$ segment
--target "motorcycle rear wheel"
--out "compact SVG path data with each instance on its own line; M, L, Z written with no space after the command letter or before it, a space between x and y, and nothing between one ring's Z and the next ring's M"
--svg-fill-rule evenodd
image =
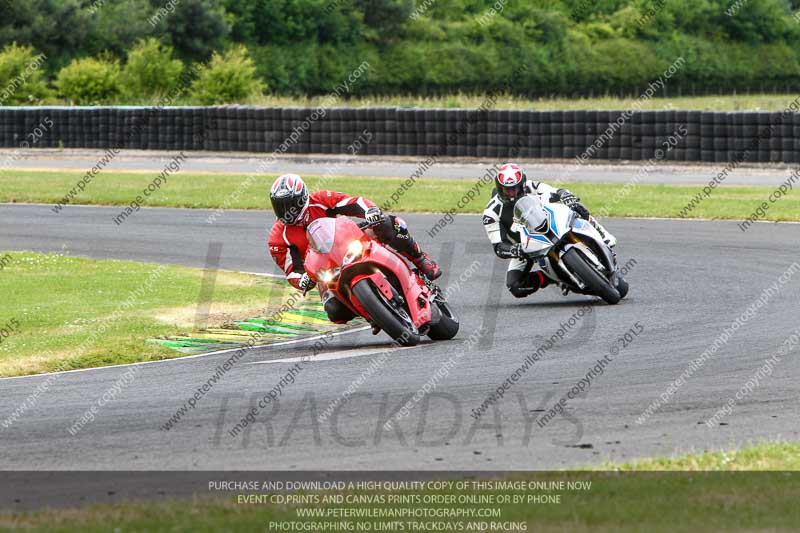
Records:
M358 300L370 316L373 322L383 330L399 344L403 346L416 346L420 341L419 331L413 323L406 310L399 311L386 298L381 291L377 289L370 279L362 279L353 286L352 290Z

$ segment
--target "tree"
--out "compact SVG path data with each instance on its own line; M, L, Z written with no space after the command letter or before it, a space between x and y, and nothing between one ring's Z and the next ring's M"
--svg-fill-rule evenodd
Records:
M87 10L81 8L80 0L37 0L13 1L3 5L0 20L0 43L16 42L22 45L34 46L47 56L49 65L55 68L59 68L67 63L76 55L90 53L85 44L87 37L92 32L91 17Z
M137 41L153 33L154 29L148 21L150 14L150 4L148 0L106 0L103 4L97 8L92 16L92 30L86 41L89 45L89 54L96 54L107 51L112 53L118 57L123 57Z
M43 54L39 54L31 47L23 47L13 43L0 50L0 106L17 105L29 105L41 103L50 94L44 74L44 68L45 58Z
M215 50L221 50L228 42L230 27L226 19L224 10L216 0L181 0L175 4L174 12L168 14L157 20L156 31L163 36L163 41L173 46L178 57L186 62L207 60Z
M183 63L177 59L173 59L173 48L162 45L156 38L149 38L138 42L128 55L127 62L122 71L121 77L123 82L124 92L131 98L140 100L158 95L165 94L176 88L180 81L180 77L184 69Z
M209 63L198 69L198 76L192 86L191 96L201 104L205 105L235 103L241 102L258 95L264 91L265 85L256 75L256 68L245 47L237 45L221 55L215 51Z
M107 57L99 58L86 58L74 60L59 72L55 84L61 95L75 105L97 105L114 103L120 94L119 74L120 70L118 62Z

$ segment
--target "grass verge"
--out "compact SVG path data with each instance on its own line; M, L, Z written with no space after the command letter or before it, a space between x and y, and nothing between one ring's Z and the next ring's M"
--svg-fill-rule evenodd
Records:
M643 110L679 109L686 110L730 111L781 111L797 96L793 94L734 94L726 95L659 97L639 101L637 97L622 98L615 96L602 96L586 98L541 98L533 99L504 95L499 96L493 108L500 109L553 111L564 110L620 110L631 109L636 106ZM488 97L483 95L455 94L449 95L425 97L415 96L379 96L348 99L344 104L349 107L384 107L459 108L475 109L485 105ZM323 104L325 97L299 98L266 95L253 101L254 105L269 106L288 106L317 107Z
M181 173L170 177L168 182L149 197L145 206L204 208L265 209L269 187L276 175L192 174ZM614 217L676 217L680 211L703 188L697 185L683 186L639 184L627 186L616 184L553 183L573 190L593 212ZM481 213L490 194L491 182L478 188L473 200L459 207L458 202L479 183L476 179L419 179L401 195L390 211L396 212ZM12 170L4 173L0 202L24 202L57 203L83 174L79 172ZM757 207L767 200L773 188L752 186L744 187L722 185L689 214L690 218L730 219L743 220L751 215ZM153 176L148 173L119 173L105 172L90 183L86 190L75 198L74 203L126 206L151 182ZM397 193L406 178L306 176L306 180L312 191L322 187L368 197L381 205ZM763 219L775 221L800 220L800 196L793 196L791 192L771 205Z
M506 481L581 482L584 490L535 490L475 488L468 493L494 498L491 503L390 503L386 500L372 503L335 503L322 500L325 493L316 493L319 501L287 504L264 502L240 503L235 493L215 498L203 497L187 500L97 505L84 508L0 515L0 527L17 528L33 531L108 531L113 527L117 531L276 531L275 523L300 523L305 531L329 531L333 522L371 522L371 528L349 531L615 531L791 531L800 523L800 509L795 503L800 494L797 472L729 472L741 468L796 469L799 446L793 443L766 443L730 453L708 453L671 459L661 459L630 465L609 465L610 469L624 472L561 472L514 474L501 479ZM498 509L501 517L485 518L414 518L420 524L446 524L436 529L413 529L408 526L378 528L378 524L403 522L403 519L385 518L300 518L298 509L313 509L323 514L328 509L377 510L402 508L420 509ZM400 494L432 497L465 494L453 488L440 490L426 489L419 491L399 491ZM358 497L398 494L382 491L344 490L343 494ZM527 496L560 494L558 503L530 502ZM468 526L481 523L518 524L517 529ZM498 495L518 495L521 501L498 502ZM656 466L665 470L681 470L677 472L648 472ZM717 472L696 472L699 470L721 470ZM315 493L300 492L307 498Z
M752 446L730 451L708 451L697 454L688 454L667 458L658 458L648 459L627 464L620 464L608 463L598 469L605 470L641 472L648 471L800 471L800 443L794 442L765 442Z
M194 324L204 271L200 269L123 261L93 260L62 255L15 252L0 252L0 256L7 258L0 274L0 294L4 294L3 317L0 328L9 333L0 337L0 377L24 375L63 369L75 369L171 358L181 355L175 351L144 341L149 338L191 331ZM258 277L235 273L217 272L208 320L209 325L221 325L232 316L245 317L263 309L268 296L281 298L258 281Z

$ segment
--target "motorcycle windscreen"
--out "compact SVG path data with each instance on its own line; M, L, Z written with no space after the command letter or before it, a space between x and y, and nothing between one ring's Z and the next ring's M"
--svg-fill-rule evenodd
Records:
M542 204L538 196L530 195L526 195L515 204L513 215L514 222L526 227L531 233L546 233L548 225L547 217Z
M336 226L335 219L331 218L320 218L311 223L308 227L307 230L309 244L312 249L321 254L327 254L332 250L335 240Z

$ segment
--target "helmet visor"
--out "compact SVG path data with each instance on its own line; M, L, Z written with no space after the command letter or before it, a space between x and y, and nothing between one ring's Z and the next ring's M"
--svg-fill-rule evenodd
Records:
M524 192L524 183L521 182L516 185L507 187L498 185L497 188L499 198L505 203L511 203L516 202L519 198L523 196Z
M293 224L299 219L306 204L306 199L305 195L299 196L290 195L285 197L273 198L272 201L273 208L278 219L287 224Z

